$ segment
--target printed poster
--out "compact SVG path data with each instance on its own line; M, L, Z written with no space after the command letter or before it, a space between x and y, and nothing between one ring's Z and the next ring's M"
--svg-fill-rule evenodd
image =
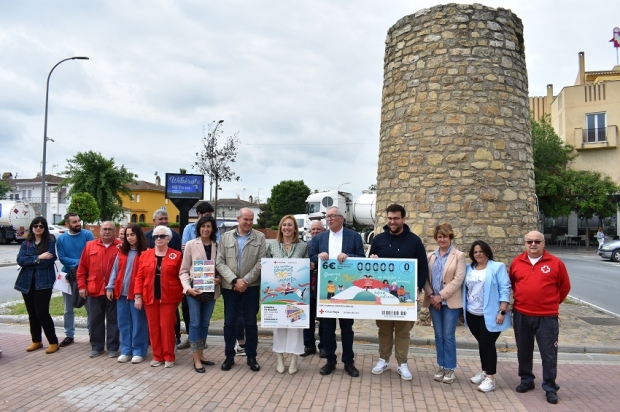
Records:
M341 265L337 260L319 261L317 317L383 320L404 320L413 321L417 320L417 259L388 259L348 258Z
M194 271L193 288L202 292L215 292L215 261L211 260L193 260Z
M310 259L297 259L263 258L261 262L261 327L274 328L309 328L310 300Z

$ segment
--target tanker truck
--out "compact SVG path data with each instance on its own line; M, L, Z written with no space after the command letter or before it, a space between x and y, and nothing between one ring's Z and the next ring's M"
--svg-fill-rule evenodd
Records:
M0 244L10 243L14 240L21 244L28 236L28 231L31 221L36 217L36 213L33 207L28 202L18 201L12 201L0 200Z
M370 244L374 238L374 234L376 205L376 192L367 190L355 199L351 193L334 190L327 190L316 193L310 194L306 200L306 211L308 222L307 227L310 227L311 221L320 219L325 227L326 223L325 216L328 208L334 206L339 208L345 219L345 226L349 228L356 228L359 232L365 244Z

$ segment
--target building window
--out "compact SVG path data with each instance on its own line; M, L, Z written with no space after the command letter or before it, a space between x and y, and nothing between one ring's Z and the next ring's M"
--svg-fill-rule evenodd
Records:
M144 214L140 214L139 221L140 223L144 223L145 221L145 216Z
M131 221L132 223L136 223L137 221L137 216L136 214L132 214L131 217Z
M138 202L139 204L140 200L140 194L137 194L136 197L136 202Z
M169 201L169 199L165 199L165 204L168 205Z
M180 215L176 215L176 223L179 223L180 221Z
M586 142L603 142L607 141L606 136L606 113L593 113L591 114L586 114Z
M130 202L134 203L132 202L134 202L134 198L133 194L131 195L130 196Z

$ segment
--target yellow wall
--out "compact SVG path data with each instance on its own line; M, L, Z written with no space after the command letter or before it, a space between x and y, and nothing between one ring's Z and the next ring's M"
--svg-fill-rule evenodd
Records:
M620 122L620 81L605 81L604 83L590 84L565 87L554 100L551 106L551 121L555 131L565 142L574 146L580 155L571 163L570 168L577 170L589 170L598 171L611 177L616 183L620 185L620 151L618 147L618 126ZM607 142L599 142L593 143L583 142L583 132L586 128L586 114L606 112L606 120Z
M152 223L153 217L153 213L164 206L168 213L170 223L178 222L180 214L179 210L174 205L171 201L165 199L163 187L161 191L147 190L133 190L133 202L127 195L121 195L124 207L131 209L131 215L135 214L137 218L136 222L140 222L140 216L144 214L144 222Z

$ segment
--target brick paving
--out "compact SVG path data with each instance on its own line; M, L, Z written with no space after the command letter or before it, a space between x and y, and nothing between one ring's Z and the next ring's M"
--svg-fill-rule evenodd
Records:
M304 359L296 375L278 374L275 370L275 357L270 350L270 340L261 337L258 360L262 368L258 373L251 372L243 357L237 357L235 366L228 372L220 371L220 365L223 360L223 342L220 336L210 337L206 357L217 362L203 374L196 374L193 369L189 350L179 351L176 367L170 369L149 367L150 354L141 365L121 364L105 355L94 359L88 357L90 347L84 330L80 330L75 344L49 355L40 350L30 353L24 352L30 341L27 324L0 324L0 345L3 349L3 356L0 360L0 411L50 410L77 411L133 411L138 410L161 411L187 410L294 411L376 411L380 410L433 411L535 411L547 410L568 411L584 410L620 411L620 400L613 391L620 385L620 355L561 353L558 378L560 403L554 406L546 403L545 396L539 385L542 373L538 362L535 366L537 388L525 394L518 394L513 390L519 383L515 353L510 351L500 353L497 378L498 387L494 392L483 394L468 379L478 371L477 350L459 350L457 380L452 386L432 381L435 357L432 348L411 347L409 365L414 378L411 382L400 379L393 358L390 370L380 375L371 375L370 370L378 359L377 348L375 344L356 344L356 364L362 375L358 378L350 378L339 363L335 374L323 377L318 373L323 361L317 355Z

